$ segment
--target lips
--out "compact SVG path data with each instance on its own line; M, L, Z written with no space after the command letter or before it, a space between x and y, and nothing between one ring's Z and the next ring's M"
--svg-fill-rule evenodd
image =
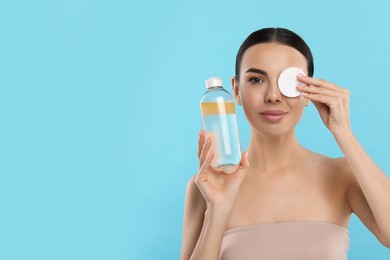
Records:
M287 112L280 110L267 110L260 113L260 114L265 120L270 122L275 123L280 121L286 116Z

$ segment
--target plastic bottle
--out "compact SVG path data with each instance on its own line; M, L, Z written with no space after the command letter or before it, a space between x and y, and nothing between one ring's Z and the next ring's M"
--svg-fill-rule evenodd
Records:
M207 137L211 138L212 142L211 150L214 152L214 157L211 166L222 169L227 173L233 173L238 167L241 160L241 148L236 114L234 100L231 94L223 88L222 82L221 78L214 77L205 81L207 90L200 101L204 129Z

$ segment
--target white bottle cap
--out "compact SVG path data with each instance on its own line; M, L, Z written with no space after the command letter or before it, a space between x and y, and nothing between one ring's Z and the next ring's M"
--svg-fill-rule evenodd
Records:
M222 81L223 80L219 77L213 77L205 81L206 86L206 90L207 89L218 87L222 87L223 86Z
M298 74L302 74L305 75L304 71L302 69L295 67L290 67L286 69L280 74L280 75L278 79L278 86L282 94L288 97L296 97L302 94L303 93L296 88L297 84L302 84L302 83L298 81L297 76Z

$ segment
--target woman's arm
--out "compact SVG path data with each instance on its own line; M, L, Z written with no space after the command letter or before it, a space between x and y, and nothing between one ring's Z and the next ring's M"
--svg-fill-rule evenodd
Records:
M219 252L224 233L230 213L228 207L226 210L213 208L208 208L204 199L195 183L195 178L192 178L189 182L187 188L184 217L182 250L180 260L187 260L202 259L219 260Z
M184 214L182 242L181 254L180 259L182 260L186 260L190 259L192 253L195 247L201 232L204 220L204 216L206 209L206 204L194 181L195 177L194 175L189 181L187 185L185 200L184 210Z
M204 131L200 131L198 145L198 155L200 163L200 167L199 171L189 182L187 186L184 216L183 233L183 238L181 254L181 260L196 259L218 260L220 248L226 226L238 191L244 175L249 166L248 157L247 153L243 154L239 167L234 173L228 174L219 169L214 169L211 165L214 155L211 149L211 138L206 139Z
M195 178L193 177L189 182L187 187L185 207L184 216L183 235L181 255L180 260L196 259L219 259L219 251L221 243L230 213L229 210L207 209L206 202L195 183Z
M382 244L390 249L390 180L380 169L364 150L350 130L335 134L336 140L344 154L355 178L351 182L347 191L347 195L349 203L352 209L367 227L371 227L371 230Z
M324 123L332 133L345 156L353 175L350 182L347 192L348 200L352 209L364 223L386 247L390 247L390 180L378 167L361 146L351 131L349 119L349 99L350 95L349 91L324 80L317 79L309 77L299 76L298 80L308 85L296 87L303 91L305 97L313 102L319 112Z

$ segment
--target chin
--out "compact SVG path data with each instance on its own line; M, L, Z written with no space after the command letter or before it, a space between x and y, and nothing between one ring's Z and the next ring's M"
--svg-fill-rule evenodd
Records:
M293 133L295 125L287 125L282 123L272 124L263 124L259 125L258 121L256 125L252 124L252 129L259 134L266 136L272 137L276 137L281 136L288 134Z

